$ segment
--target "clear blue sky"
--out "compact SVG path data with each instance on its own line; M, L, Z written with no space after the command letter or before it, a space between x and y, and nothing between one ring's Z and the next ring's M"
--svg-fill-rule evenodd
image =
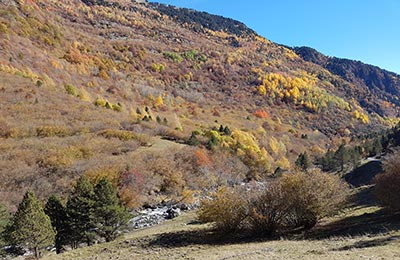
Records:
M261 35L275 42L290 46L309 46L327 55L358 60L392 71L400 74L400 0L249 0L245 1L235 0L158 0L157 2L204 11L232 18L241 21Z

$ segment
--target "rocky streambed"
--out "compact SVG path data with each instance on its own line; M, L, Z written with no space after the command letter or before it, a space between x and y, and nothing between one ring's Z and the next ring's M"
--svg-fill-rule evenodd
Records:
M135 229L139 229L156 225L160 223L169 219L172 219L180 215L183 210L189 210L189 208L180 206L163 206L157 207L148 208L134 212L134 216L129 222L129 227Z

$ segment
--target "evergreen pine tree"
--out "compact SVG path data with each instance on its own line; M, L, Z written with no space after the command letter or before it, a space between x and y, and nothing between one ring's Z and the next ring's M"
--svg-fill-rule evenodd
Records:
M230 136L232 133L228 126L225 126L224 131L223 129L224 134Z
M218 138L213 135L212 135L209 141L208 140L208 145L209 149L214 149L215 146L219 145L219 141Z
M381 139L377 137L378 138L375 138L371 148L372 148L371 151L370 156L376 156L381 154L383 149L381 141Z
M69 233L67 219L67 213L65 208L58 197L52 194L48 200L45 206L45 212L50 218L53 227L57 231L56 235L55 240L56 253L58 254L62 252L64 246L68 244L68 237Z
M5 231L9 223L10 219L10 215L3 204L0 203L0 248L2 248L5 244L6 236ZM0 257L2 254L2 252L0 252Z
M95 206L96 232L108 242L114 240L117 236L120 230L125 227L129 219L129 214L124 207L121 206L116 190L107 179L103 178L99 182L95 187Z
M362 157L361 156L361 148L360 146L356 146L356 147L349 149L348 148L349 157L349 161L352 165L354 169L355 168L359 166Z
M42 206L33 193L29 191L25 194L21 203L19 204L18 209L13 218L9 233L10 242L14 245L22 247L26 247L34 251L36 259L40 256L40 249L53 245L55 237L55 232L51 224L50 218L45 213Z
M335 157L335 153L333 151L329 150L328 150L324 156L320 159L320 163L323 171L331 171L336 169L337 168L336 163L334 157Z
M167 118L164 117L163 122L164 125L168 125L168 121Z
M345 144L341 144L335 153L334 159L335 157L336 163L340 166L340 170L342 171L344 170L344 166L348 161L350 158L349 153L345 146Z
M193 146L198 146L200 143L196 136L196 135L193 131L190 137L187 141L187 144Z
M300 153L296 161L295 160L295 165L299 167L301 170L305 171L309 168L310 164L309 158L307 153L305 151L304 153Z
M77 248L80 242L85 242L90 246L93 242L95 235L94 202L94 192L92 183L84 176L79 178L75 186L73 191L70 195L68 199L66 208L68 220L69 236L69 240L72 248Z
M160 124L162 123L162 120L161 119L157 114L156 119L157 123Z

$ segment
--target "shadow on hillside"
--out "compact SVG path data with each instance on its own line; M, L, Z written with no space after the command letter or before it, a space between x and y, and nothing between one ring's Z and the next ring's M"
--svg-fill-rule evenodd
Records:
M373 235L385 233L396 230L400 230L400 213L392 214L386 211L382 210L377 211L372 213L367 213L357 216L351 216L331 223L323 226L318 226L306 234L306 238L311 239L318 239L336 237L343 237L365 235Z
M376 235L396 230L400 230L400 213L394 214L390 214L382 210L371 213L366 213L362 215L349 217L343 219L323 226L319 226L304 234L288 234L282 235L287 239L293 240L300 239L317 240L326 238L343 237L349 237L367 235ZM255 236L248 233L238 233L230 235L222 235L210 229L203 229L199 230L193 230L165 233L160 235L148 242L148 246L173 247L183 247L191 245L215 245L240 244L254 242L262 242L279 239L281 237L269 237ZM374 240L359 241L353 245L337 249L335 250L348 250L352 248L358 248L378 246L387 244L395 240L400 240L400 236L393 236L386 238L378 238Z
M389 236L389 237L373 239L374 240L358 241L356 242L352 245L350 245L338 248L333 251L344 251L359 248L367 248L371 247L382 246L387 245L393 242L400 241L400 236Z
M352 200L353 200L352 206L356 206L354 207L361 206L378 206L377 202L376 202L374 194L373 195L374 190L374 186L372 185L368 186L365 186L357 188L357 191Z
M400 211L394 214L383 209L374 212L370 212L354 216L348 216L333 222L323 225L317 226L305 234L306 238L311 239L317 239L342 236L347 236L372 235L384 233L394 230L400 230ZM373 192L374 187L371 185L357 188L357 192L354 196L353 200L352 207L360 207L359 210L373 206L377 206Z
M355 187L359 187L365 185L369 185L373 183L373 180L375 176L383 171L382 166L382 162L379 160L372 160L350 172L350 173L346 174L345 179L348 183Z
M286 239L294 240L299 239L317 240L326 238L341 237L347 237L367 235L375 235L385 233L396 230L400 230L400 213L394 214L390 214L382 210L371 213L366 213L362 215L348 217L326 225L316 227L310 231L302 235L298 233L296 234L283 234ZM254 242L262 242L279 239L281 237L269 237L255 236L248 233L239 233L228 235L223 235L211 229L202 229L198 230L194 230L173 232L161 234L148 242L148 246L171 247L183 247L193 245L215 245L240 244ZM387 244L394 240L400 240L400 236L394 236L386 238L378 238L374 240L360 241L351 246L344 247L336 250L346 250L354 248L370 247Z
M174 247L183 247L191 245L219 245L236 244L240 244L254 242L261 242L271 240L274 238L268 237L252 236L249 234L239 233L239 232L235 234L223 235L211 229L203 229L201 230L195 230L174 232L166 233L158 235L155 239L149 242L149 246Z

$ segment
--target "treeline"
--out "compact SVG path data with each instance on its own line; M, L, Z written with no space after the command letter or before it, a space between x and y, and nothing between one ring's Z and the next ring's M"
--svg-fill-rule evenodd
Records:
M0 229L1 235L0 242L0 246L8 245L8 253L19 254L23 254L26 248L34 252L35 257L41 257L41 249L55 246L57 254L65 251L67 247L75 249L84 244L90 245L96 242L108 242L114 240L121 232L125 228L130 216L126 209L122 207L115 188L111 184L108 180L104 178L94 185L85 177L80 177L76 183L72 192L69 196L65 206L58 197L53 195L48 199L47 203L43 206L33 192L29 191L25 194L23 199L14 215L10 216L4 208L0 206Z
M244 24L238 21L220 16L210 14L205 12L201 12L185 8L178 8L173 6L156 3L148 3L159 12L168 16L169 16L177 21L182 23L193 24L197 24L204 28L206 28L215 31L222 31L230 33L239 36L246 36L255 35L256 33ZM193 29L201 30L201 28L194 27Z
M389 151L391 149L400 146L400 123L394 127L381 133L372 133L360 136L354 141L359 144L353 146L342 144L339 146L337 150L328 150L325 155L317 159L316 164L324 171L343 171L346 165L352 167L356 167L362 158L378 156Z

